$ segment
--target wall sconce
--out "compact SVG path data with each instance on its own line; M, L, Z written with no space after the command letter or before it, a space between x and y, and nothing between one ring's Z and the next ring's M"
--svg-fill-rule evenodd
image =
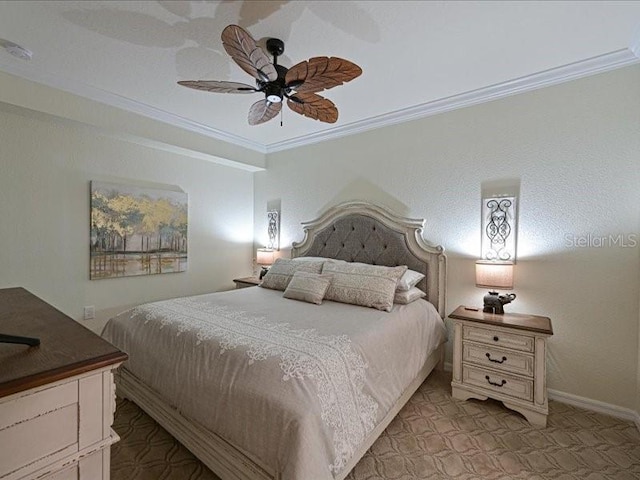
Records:
M497 196L482 198L482 242L481 246L482 250L481 258L484 260L501 261L515 261L516 253L516 235L517 227L516 222L517 216L515 196Z
M268 223L268 239L269 237L267 248L273 250L279 250L279 234L280 218L278 210L267 211Z
M274 260L274 253L273 249L265 248L258 248L256 256L256 263L262 267L259 276L260 281L268 271L269 269L268 267L272 265Z
M517 296L513 293L500 295L494 289L513 289L513 268L514 266L512 262L506 262L486 261L480 260L476 262L476 287L492 289L484 297L484 305L483 312L498 314L504 314L504 305L512 302Z

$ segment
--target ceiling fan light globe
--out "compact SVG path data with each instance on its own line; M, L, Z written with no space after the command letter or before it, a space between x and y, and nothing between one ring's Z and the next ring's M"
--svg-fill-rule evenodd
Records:
M266 86L264 91L266 100L271 103L282 103L283 93L281 87L273 82Z

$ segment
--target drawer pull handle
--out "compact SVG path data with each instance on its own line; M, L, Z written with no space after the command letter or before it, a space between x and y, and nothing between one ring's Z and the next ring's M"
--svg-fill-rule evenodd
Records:
M501 387L505 385L508 382L504 379L502 379L501 383L492 382L490 379L490 378L487 374L485 377L489 384L497 387Z
M493 339L493 341L497 342L499 341L499 337L498 336L494 336Z
M503 356L501 360L499 359L492 359L490 355L491 354L487 352L486 355L489 361L496 363L502 364L503 363L507 360L507 357Z

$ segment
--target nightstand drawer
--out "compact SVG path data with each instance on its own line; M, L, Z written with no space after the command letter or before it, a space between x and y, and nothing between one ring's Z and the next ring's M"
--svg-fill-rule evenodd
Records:
M485 344L517 350L525 352L534 352L534 336L522 335L475 327L465 325L463 328L463 340L467 340Z
M516 398L528 401L533 401L533 380L525 379L501 373L474 367L464 364L463 368L462 383L486 389Z
M463 361L489 367L497 370L519 374L533 377L534 369L534 356L515 352L511 350L493 348L489 346L467 343L463 343Z

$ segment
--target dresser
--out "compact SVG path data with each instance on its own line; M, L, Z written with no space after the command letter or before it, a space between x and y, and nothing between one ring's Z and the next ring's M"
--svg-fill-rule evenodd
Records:
M115 390L112 371L127 358L126 354L23 288L0 289L0 334L33 337L40 339L40 346L0 343L0 480L44 479L49 480L108 480L110 476L110 445L120 439L111 428L115 406Z
M453 320L454 336L452 392L453 398L461 400L472 398L483 400L491 398L501 401L506 407L521 413L533 425L546 427L548 404L546 384L546 340L553 334L551 320L546 317L525 314L507 313L499 315L461 306L448 316Z

